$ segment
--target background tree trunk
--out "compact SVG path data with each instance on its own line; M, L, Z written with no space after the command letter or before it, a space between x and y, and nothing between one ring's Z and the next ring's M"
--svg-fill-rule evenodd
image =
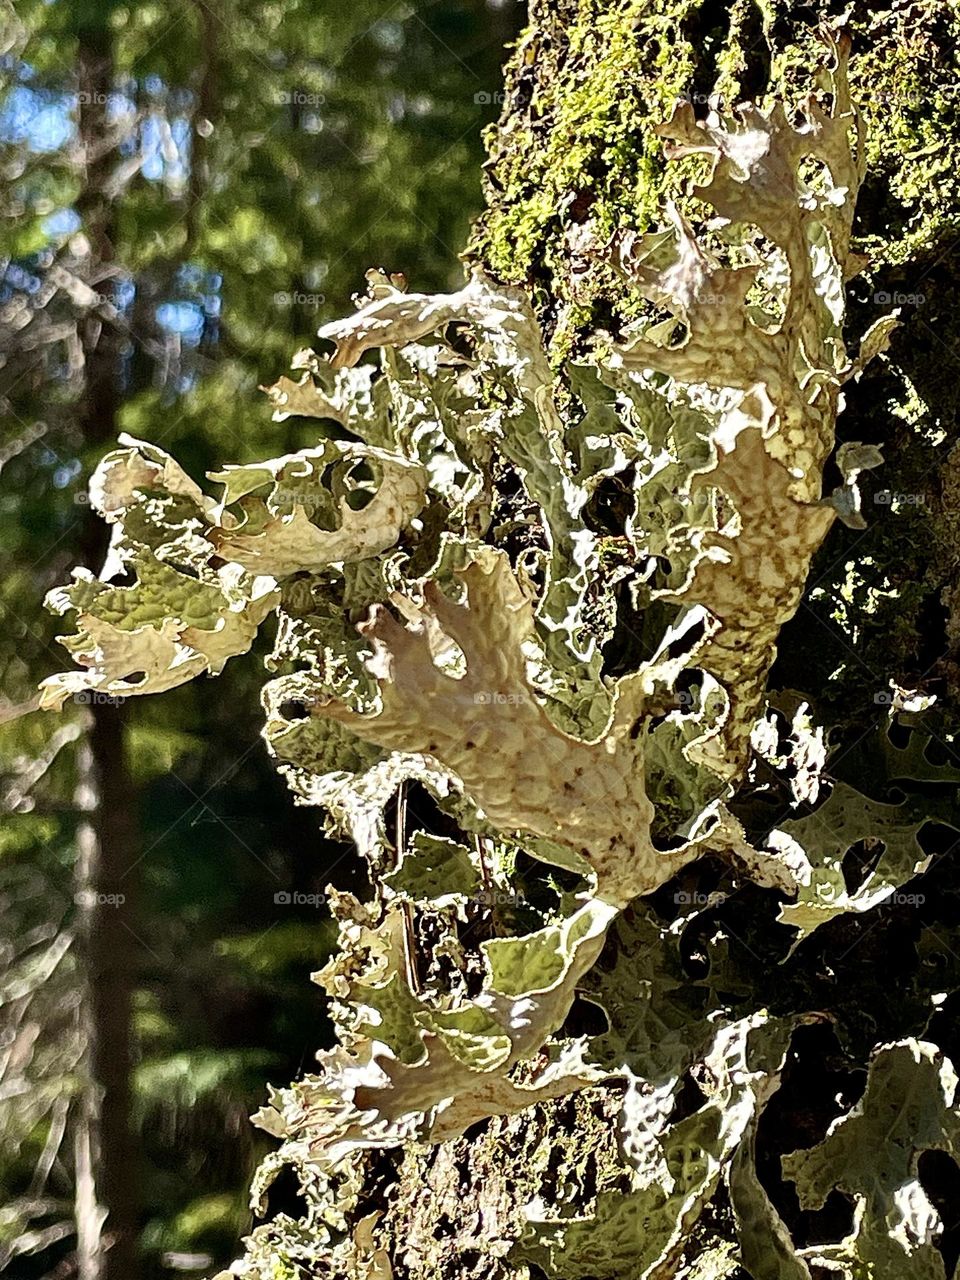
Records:
M130 1121L132 1052L131 1001L135 960L135 935L131 925L138 849L133 787L128 767L122 706L92 701L91 727L80 761L79 786L88 818L78 830L78 893L84 980L83 1016L87 1073L78 1146L77 1215L79 1280L136 1280L138 1212L137 1169ZM105 21L79 32L79 131L85 168L83 193L77 204L89 242L90 268L86 278L109 292L113 245L111 208L103 187L114 150L106 144L110 127L107 106L114 82L110 31ZM118 332L89 312L81 330L84 358L84 389L79 409L81 435L85 448L98 452L116 439L121 347ZM81 532L81 563L96 572L102 566L106 550L106 526L89 510Z

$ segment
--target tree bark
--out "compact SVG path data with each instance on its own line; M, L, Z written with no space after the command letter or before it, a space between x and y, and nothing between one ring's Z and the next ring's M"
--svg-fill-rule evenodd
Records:
M91 728L80 756L79 787L88 818L79 827L77 877L84 984L83 1019L86 1038L86 1079L76 1149L79 1280L136 1280L139 1205L137 1167L130 1121L132 1054L131 1005L135 963L135 937L132 926L138 846L134 791L128 766L123 707L94 700L90 706ZM80 137L85 164L84 187L78 207L89 244L89 281L103 289L113 257L112 211L103 194L103 180L113 152L106 144L108 133L107 102L113 87L111 37L105 23L79 32ZM78 425L84 448L93 452L116 439L121 341L117 331L88 314L81 327L85 366ZM90 512L80 534L82 563L95 572L102 566L106 548L104 522Z
M840 6L776 1L763 7L739 0L531 0L529 24L506 71L504 110L489 137L485 207L464 258L498 278L530 289L556 361L575 353L598 327L616 333L624 321L622 290L605 267L578 258L576 231L589 223L599 243L619 228L643 231L659 223L666 197L686 198L662 164L662 141L652 130L683 97L704 117L713 92L727 105L772 92L794 103L808 90L819 24L839 14ZM937 333L918 311L894 340L892 359L849 386L838 439L885 443L887 463L879 487L930 495L893 534L889 522L861 536L837 525L810 576L839 592L850 556L872 559L871 578L893 580L902 593L866 620L857 659L836 673L843 638L829 644L805 612L783 631L775 683L811 692L839 730L854 735L875 717L876 672L906 680L920 673L953 709L959 700L954 657L960 625L954 618L952 642L941 603L954 593L960 534L942 494L957 490L949 447L931 446L923 425L936 421L954 436L960 395L944 371L945 352L958 349L954 308L937 308ZM512 1117L484 1122L462 1139L375 1162L371 1208L390 1204L382 1225L403 1280L502 1280L541 1274L508 1260L509 1247L523 1231L523 1203L573 1179L586 1201L616 1178L617 1147L611 1091L598 1089ZM857 2L851 8L853 92L868 116L870 175L859 206L859 237L871 256L870 273L852 296L852 323L861 331L881 313L883 294L924 288L928 302L950 297L960 276L960 244L950 224L960 155L960 130L950 116L949 92L922 111L944 115L936 180L910 145L911 95L925 84L949 86L957 80L954 20L933 0L907 6ZM712 1225L719 1237L732 1239L732 1222L721 1195Z

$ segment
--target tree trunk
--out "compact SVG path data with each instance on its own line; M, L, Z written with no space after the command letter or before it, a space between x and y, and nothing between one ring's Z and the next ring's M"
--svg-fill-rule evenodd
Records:
M137 1167L131 1131L131 1004L135 958L135 936L132 926L138 844L133 787L127 763L123 708L110 701L93 700L90 706L91 727L80 761L79 780L82 802L89 815L78 831L78 893L85 993L83 1007L87 1068L81 1125L77 1138L77 1219L80 1280L135 1280L138 1273L137 1246L139 1209ZM114 150L106 145L108 134L107 101L113 87L110 35L106 23L80 31L78 53L80 73L80 134L85 162L84 189L78 206L90 247L89 281L105 290L113 254L111 210L103 195L103 180ZM85 357L84 388L78 425L85 448L93 452L116 439L120 336L91 313L80 329ZM95 572L101 567L106 550L104 522L90 512L81 531L81 562Z
M138 1199L136 1162L130 1123L131 1085L131 1000L134 960L133 937L129 924L133 907L131 875L137 844L130 779L124 756L125 746L120 708L106 705L92 706L92 728L78 755L78 801L89 813L77 832L77 875L83 979L82 1026L85 1042L86 1076L75 1138L75 1207L77 1224L79 1280L132 1280L137 1274Z
M956 83L955 23L942 4L853 4L853 93L868 116L869 176L859 204L859 237L871 256L870 272L851 302L852 322L861 331L882 312L884 294L924 292L927 311L915 307L894 342L892 359L849 386L837 438L885 444L884 488L928 495L895 531L871 518L866 534L835 525L810 574L826 588L826 603L805 608L783 631L772 684L811 692L851 740L875 717L878 678L934 680L941 699L955 709L960 692L954 662L959 623L946 623L940 597L948 604L959 558L956 522L940 495L951 486L949 446L932 445L924 427L935 421L954 437L957 406L956 356L956 309L934 305L953 296L960 270L960 247L950 222L960 160L960 129L950 115L949 86ZM555 360L574 354L598 327L616 333L623 321L622 294L608 269L578 256L578 229L589 225L595 240L603 242L618 228L643 231L659 223L666 197L686 198L662 163L662 142L653 129L685 97L704 118L713 92L728 105L770 91L797 102L815 56L817 26L841 7L776 2L762 8L745 0L531 0L529 24L506 70L504 114L488 138L487 205L465 256L498 278L531 289ZM523 1231L523 1205L533 1197L578 1187L573 1212L616 1182L618 1099L605 1088L480 1124L459 1140L408 1152L397 1167L381 1160L373 1180L389 1203L383 1239L405 1280L491 1280L541 1274L509 1261L508 1250ZM853 547L902 592L866 622L857 656L837 673L845 642L825 638L831 592L840 590ZM919 97L927 117L941 118L934 179L914 113ZM712 1213L714 1238L735 1238L722 1193ZM938 100L925 85L945 87ZM923 316L937 316L935 334Z

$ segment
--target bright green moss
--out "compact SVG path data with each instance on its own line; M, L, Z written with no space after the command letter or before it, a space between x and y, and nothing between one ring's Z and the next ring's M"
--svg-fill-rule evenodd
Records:
M500 278L534 287L546 309L553 311L554 353L562 355L593 316L596 299L612 292L609 273L597 270L575 290L570 285L570 231L587 221L600 241L623 225L644 229L654 221L661 206L665 180L661 146L653 127L671 113L675 101L690 87L692 48L666 20L668 5L627 0L611 5L594 0L579 0L569 25L566 13L542 14L521 42L508 77L508 127L489 131L491 154L488 212L478 225L467 256L481 260Z
M568 0L532 5L531 23L508 68L504 120L488 132L487 210L477 224L466 257L481 262L499 278L531 287L540 304L555 360L567 355L585 331L609 323L611 306L623 320L631 315L608 268L575 262L569 234L586 224L599 245L618 229L644 230L658 221L666 198L684 199L693 165L664 166L656 125L669 117L678 99L693 98L698 114L706 114L709 93L729 105L746 96L798 98L806 88L804 75L818 42L817 29L784 0L734 0L718 26L717 9L701 0ZM960 204L960 155L957 47L960 19L954 7L923 0L909 8L854 5L850 27L855 49L851 81L867 118L870 188L863 199L862 242L874 265L906 264L958 220Z

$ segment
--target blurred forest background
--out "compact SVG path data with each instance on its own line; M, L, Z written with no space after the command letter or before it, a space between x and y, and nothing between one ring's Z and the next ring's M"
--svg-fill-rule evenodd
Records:
M274 421L258 385L274 382L323 321L347 312L369 266L406 271L417 288L440 290L460 281L457 255L480 201L481 129L497 115L502 59L524 16L518 0L146 0L0 0L0 859L0 1271L23 1280L132 1280L207 1273L229 1260L248 1225L247 1180L267 1144L247 1122L271 1081L287 1084L330 1039L320 991L308 983L333 941L319 897L330 878L348 888L355 873L348 850L323 839L315 812L295 809L260 742L257 664L230 664L218 682L192 682L161 700L69 705L60 718L29 711L38 680L69 665L42 599L78 563L97 568L104 554L103 527L86 506L87 477L121 430L163 445L199 477L206 469L311 445L310 424Z

